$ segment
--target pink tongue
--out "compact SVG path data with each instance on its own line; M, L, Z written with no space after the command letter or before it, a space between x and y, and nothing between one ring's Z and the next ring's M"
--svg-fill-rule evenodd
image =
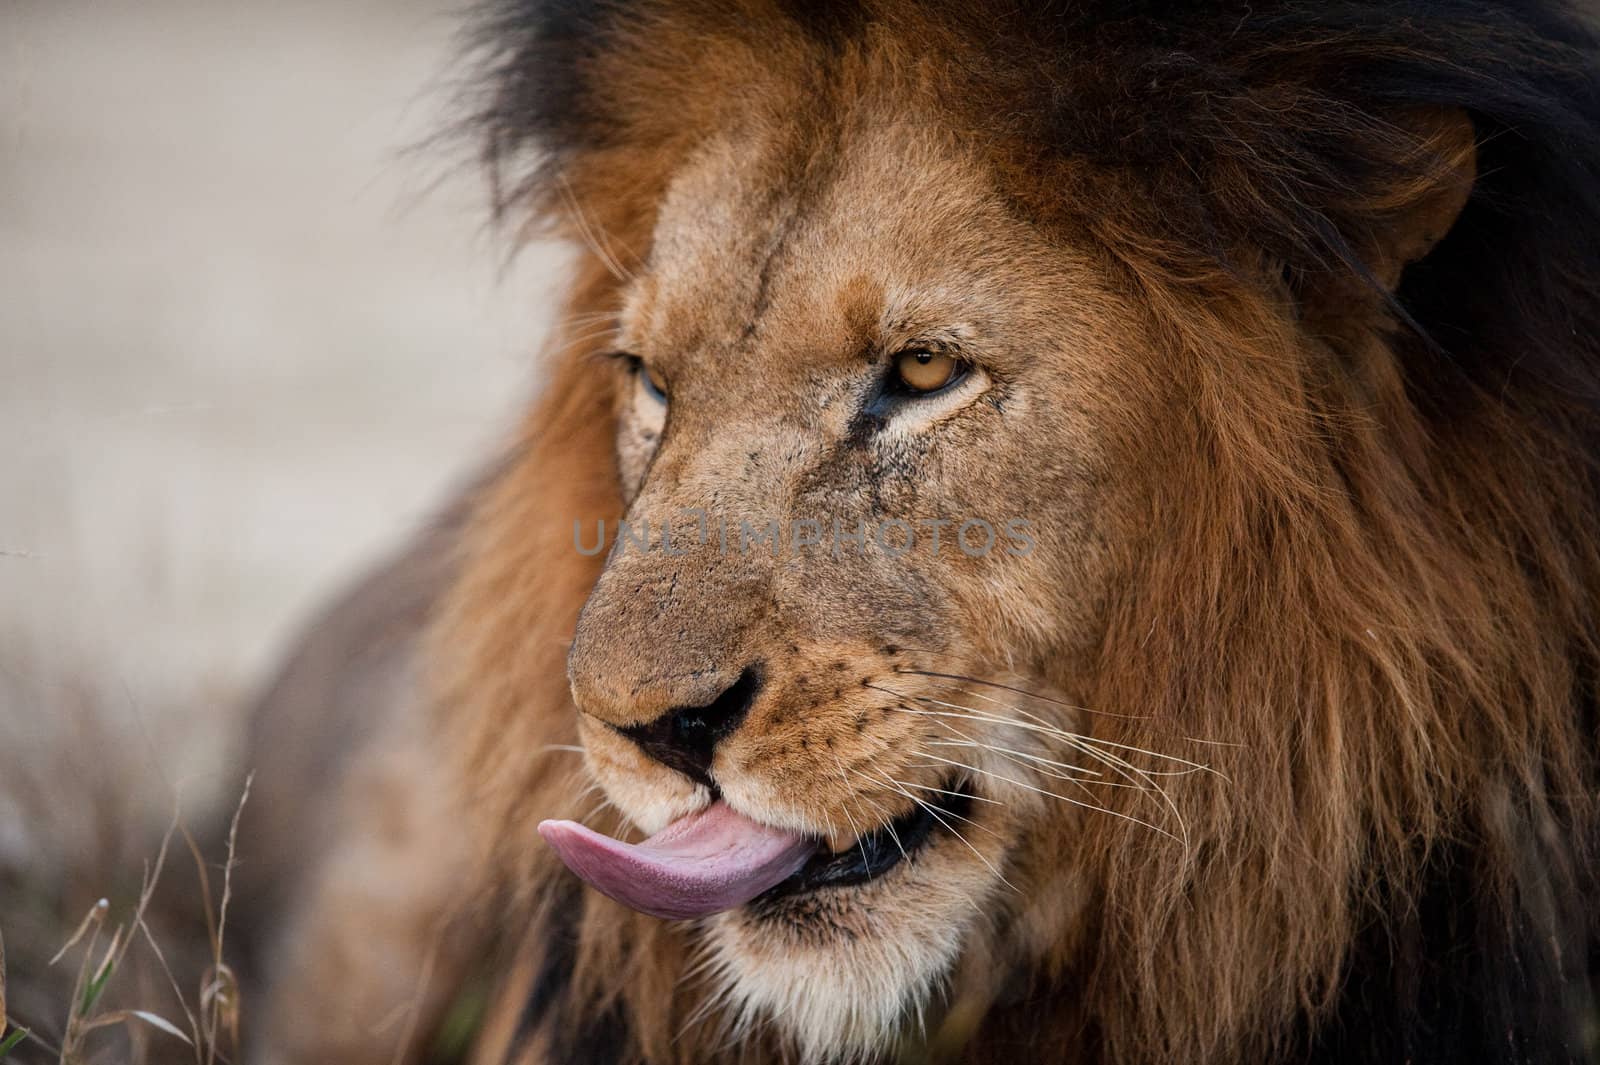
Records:
M816 842L798 834L758 824L718 800L701 811L679 819L636 846L599 834L573 821L543 821L537 829L572 871L608 896L636 910L662 918L685 919L706 916L742 905L796 872L818 848Z

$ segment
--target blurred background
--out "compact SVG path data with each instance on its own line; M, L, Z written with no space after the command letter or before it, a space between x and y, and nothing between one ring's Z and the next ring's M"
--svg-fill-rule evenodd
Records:
M488 228L487 196L468 143L431 141L459 112L461 11L438 0L143 0L0 0L0 920L11 940L29 902L18 885L84 859L137 864L144 840L129 823L168 818L175 790L193 811L217 801L237 735L239 708L315 605L428 514L450 485L483 457L536 387L530 368L559 286L561 253L539 246L512 258L507 239Z

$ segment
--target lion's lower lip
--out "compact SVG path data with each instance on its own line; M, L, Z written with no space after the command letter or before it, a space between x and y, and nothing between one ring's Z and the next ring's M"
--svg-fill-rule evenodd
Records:
M949 828L955 819L965 819L969 814L973 798L967 785L963 783L943 792L937 792L890 825L863 836L851 847L837 854L821 851L797 872L757 897L751 905L820 889L858 885L876 879L917 853L940 827Z

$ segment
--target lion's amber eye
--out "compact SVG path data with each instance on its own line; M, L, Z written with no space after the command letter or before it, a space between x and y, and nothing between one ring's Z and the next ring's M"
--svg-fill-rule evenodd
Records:
M902 352L895 358L895 368L899 383L907 390L914 393L929 393L944 388L959 376L962 366L958 360L946 354L921 350Z

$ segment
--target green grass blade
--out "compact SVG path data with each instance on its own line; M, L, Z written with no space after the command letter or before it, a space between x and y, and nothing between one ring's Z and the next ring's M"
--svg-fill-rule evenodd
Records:
M28 1036L28 1029L14 1028L9 1035L0 1041L0 1059L2 1059Z
M101 971L88 985L84 990L80 1014L86 1017L90 1014L109 980L115 968L115 964L106 964Z

